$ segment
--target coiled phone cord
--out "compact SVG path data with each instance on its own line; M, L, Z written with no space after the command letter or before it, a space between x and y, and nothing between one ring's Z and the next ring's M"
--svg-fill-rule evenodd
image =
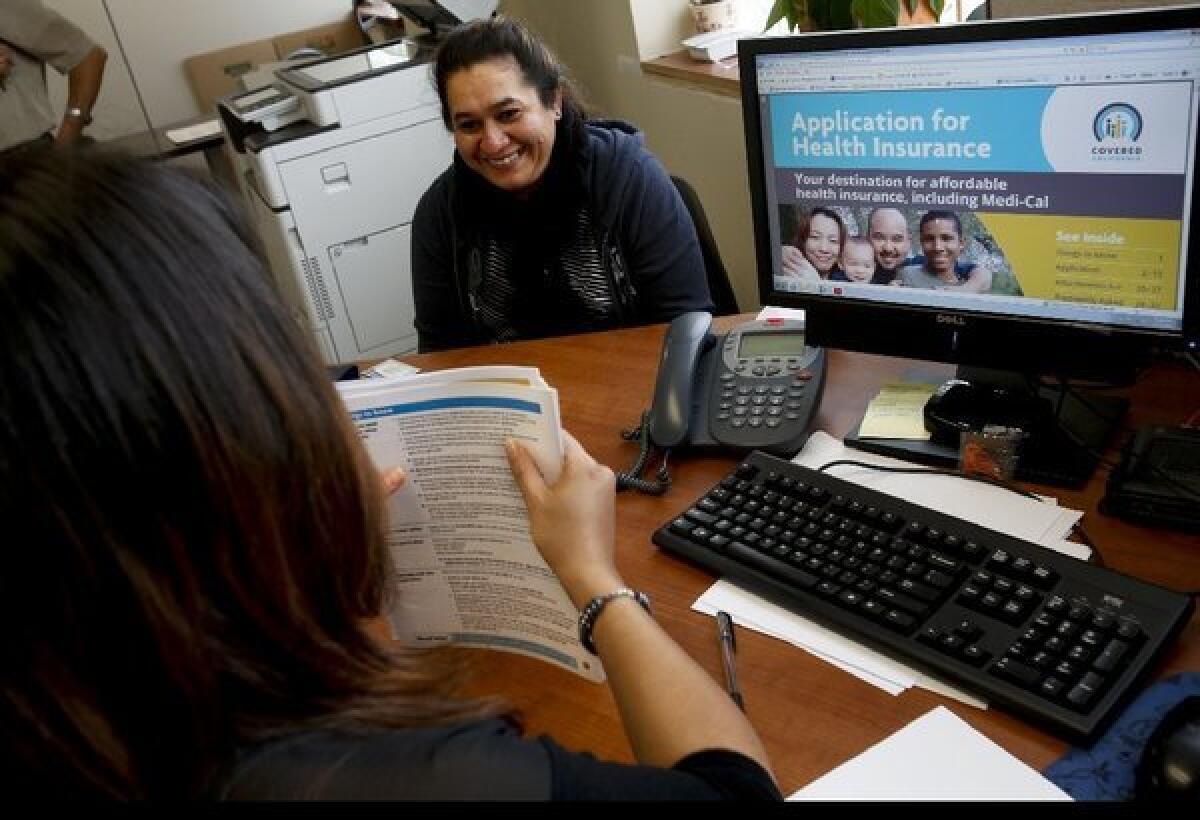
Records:
M654 479L643 478L642 474L650 457L651 447L649 436L649 411L643 411L639 426L631 430L625 430L620 433L625 440L637 440L639 444L639 453L634 463L628 471L616 473L616 486L618 491L630 489L649 495L663 495L669 488L671 483L668 468L669 449L663 449L662 460Z

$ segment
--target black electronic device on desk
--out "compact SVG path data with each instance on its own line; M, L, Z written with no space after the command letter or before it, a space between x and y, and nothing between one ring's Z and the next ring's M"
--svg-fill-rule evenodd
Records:
M1101 512L1145 524L1200 531L1200 429L1156 426L1140 429L1126 445L1119 465L1109 476L1104 497L1099 506Z
M1189 619L1194 607L1192 598L874 490L761 453L754 453L653 536L653 542L782 605L902 659L953 679L996 704L1073 740L1090 741L1114 718Z
M618 486L655 494L664 492L668 484L665 454L678 449L762 450L789 457L801 449L807 440L825 386L826 351L807 345L803 322L790 319L770 318L742 323L727 334L718 336L711 332L712 317L704 312L690 312L673 319L665 336L652 404L642 425L632 434L641 438L643 452L630 472L618 473ZM640 478L652 446L665 453L657 482Z
M940 467L954 467L959 463L960 435L967 431L980 431L990 425L1021 429L1025 435L1019 447L1015 479L1056 486L1077 487L1088 481L1115 431L1116 423L1125 415L1129 402L1123 397L1096 394L1053 386L1028 385L1006 386L997 373L988 378L972 382L958 377L940 385L923 409L924 425L931 435L928 440L890 439L860 436L857 429L845 437L846 443L854 448ZM970 378L971 369L961 371Z
M740 324L723 337L710 333L711 317L705 313L689 313L677 318L668 328L649 420L649 440L660 447L759 449L781 455L794 455L805 443L823 390L825 375L825 351L807 345L802 321L769 318Z

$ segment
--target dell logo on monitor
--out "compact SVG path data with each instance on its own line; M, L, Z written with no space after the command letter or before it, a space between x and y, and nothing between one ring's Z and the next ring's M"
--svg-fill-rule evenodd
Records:
M951 314L940 314L936 314L936 322L940 324L948 324L960 327L965 327L967 323L965 318Z

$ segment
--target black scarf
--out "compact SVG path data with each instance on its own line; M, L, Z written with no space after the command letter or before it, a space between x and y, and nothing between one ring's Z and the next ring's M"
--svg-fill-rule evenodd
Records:
M579 212L587 202L581 147L586 136L581 119L570 106L564 106L563 115L557 123L554 145L548 165L540 181L526 200L495 187L466 165L457 152L453 158L458 191L456 213L472 235L492 240L511 250L510 277L518 293L511 320L520 335L526 335L526 328L544 326L547 316L553 315L563 277L559 261L565 248L576 240Z

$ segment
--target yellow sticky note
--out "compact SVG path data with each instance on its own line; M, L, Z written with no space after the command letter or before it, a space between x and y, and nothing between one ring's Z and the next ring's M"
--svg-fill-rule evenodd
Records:
M925 383L892 383L884 386L870 403L864 416L859 432L860 437L918 440L928 440L930 435L924 426L923 411L925 404L936 389L938 385Z

